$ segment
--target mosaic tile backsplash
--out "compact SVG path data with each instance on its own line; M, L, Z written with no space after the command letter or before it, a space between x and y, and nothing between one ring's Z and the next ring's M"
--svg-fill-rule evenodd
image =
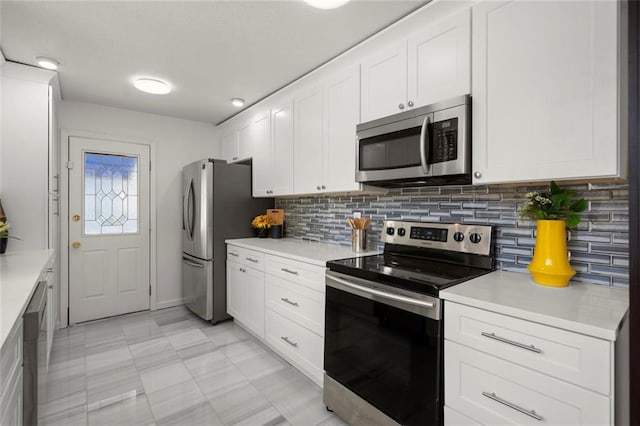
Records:
M383 219L396 219L432 222L456 222L493 225L495 229L495 248L498 269L527 273L526 267L531 261L535 239L535 222L519 218L517 212L526 201L526 193L532 191L547 191L547 186L506 186L502 185L474 186L457 186L391 189L385 194L312 196L296 198L281 198L276 200L276 208L285 209L285 237L314 240L351 246L351 232L345 220L357 211L372 219L372 226L368 234L368 247L382 249L383 245L379 240ZM582 223L570 235L567 245L571 258L571 264L577 273L572 280L612 286L628 287L629 256L628 251L629 239L628 184L617 183L564 185L560 183L561 187L575 189L578 196L586 199L589 205L588 210L582 214Z

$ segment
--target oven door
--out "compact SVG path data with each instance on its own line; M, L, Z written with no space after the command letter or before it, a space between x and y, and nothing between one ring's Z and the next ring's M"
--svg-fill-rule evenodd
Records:
M326 302L324 366L327 375L397 422L404 425L442 425L442 378L443 328L440 320L441 304L439 299L427 296L415 296L398 288L390 290L378 284L334 272L328 271L326 277Z

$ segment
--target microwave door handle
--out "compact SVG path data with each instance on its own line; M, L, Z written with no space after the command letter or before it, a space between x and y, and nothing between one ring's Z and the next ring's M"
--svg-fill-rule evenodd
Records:
M422 126L420 136L420 151L421 163L424 173L427 174L429 173L429 166L427 162L427 154L430 149L430 135L428 131L428 125L431 123L428 115L424 120Z

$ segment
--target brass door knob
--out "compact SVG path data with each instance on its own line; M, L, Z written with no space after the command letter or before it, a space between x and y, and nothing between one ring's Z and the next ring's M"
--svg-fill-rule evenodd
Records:
M75 242L72 243L72 247L75 249L77 249L81 246L80 242L75 241Z
M73 215L72 219L74 222L78 222L80 220L80 216L78 215Z

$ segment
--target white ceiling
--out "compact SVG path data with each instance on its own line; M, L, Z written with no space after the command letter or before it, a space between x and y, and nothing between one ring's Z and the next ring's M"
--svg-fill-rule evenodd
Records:
M278 1L213 0L209 1L1 1L1 47L8 60L34 65L36 55L50 56L61 62L59 74L63 99L94 103L218 124L239 111L228 102L233 97L243 97L250 105L318 66L424 4L427 0L353 0L342 8L331 10L313 9L300 0ZM168 81L175 88L171 94L163 96L145 94L134 89L130 82L136 76L152 76Z

